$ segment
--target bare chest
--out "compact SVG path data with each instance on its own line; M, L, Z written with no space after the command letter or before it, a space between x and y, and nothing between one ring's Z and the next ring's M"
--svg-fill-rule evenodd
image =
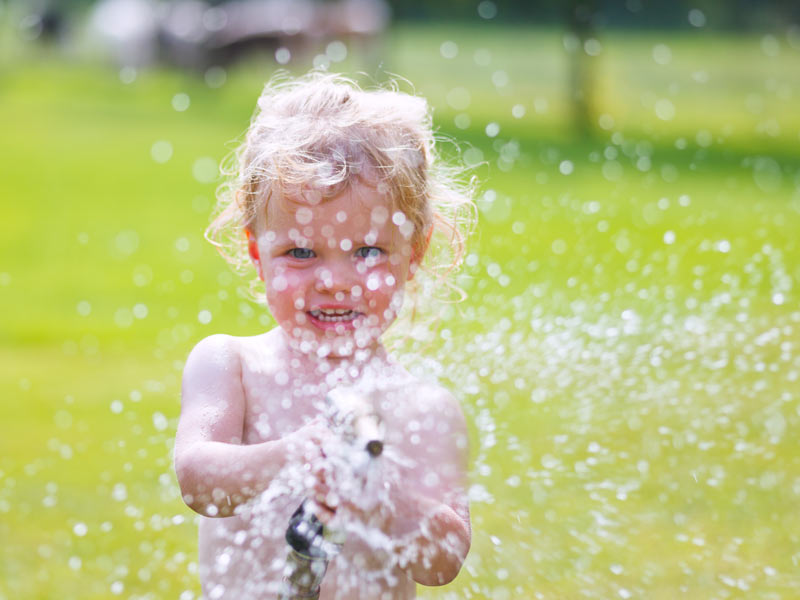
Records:
M324 401L324 391L321 386L297 376L293 376L286 371L273 369L269 371L258 371L246 370L243 374L243 384L246 401L243 432L243 443L250 444L277 439L296 430L321 412Z

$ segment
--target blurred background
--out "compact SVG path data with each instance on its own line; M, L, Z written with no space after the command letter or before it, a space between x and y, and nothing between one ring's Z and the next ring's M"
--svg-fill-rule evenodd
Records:
M797 598L800 594L800 459L796 437L800 413L800 247L800 4L787 0L674 1L254 0L224 2L132 0L0 1L0 468L0 598L198 598L195 516L180 500L171 460L183 362L195 342L210 333L256 334L273 325L268 313L242 294L243 283L201 237L212 209L219 167L246 128L264 82L279 68L302 74L313 67L348 73L367 85L400 76L401 88L429 98L444 154L462 162L479 181L480 222L458 282L470 295L463 304L443 306L434 338L400 346L400 359L423 376L438 378L461 398L472 435L473 549L456 583L442 589L419 589L423 598Z

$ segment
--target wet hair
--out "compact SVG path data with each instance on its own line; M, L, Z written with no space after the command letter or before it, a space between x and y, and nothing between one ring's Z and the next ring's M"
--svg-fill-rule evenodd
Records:
M242 142L223 167L224 182L219 188L215 217L206 231L206 237L238 271L245 272L250 267L245 232L254 233L260 215L265 215L268 203L281 198L296 200L310 191L321 193L323 198L336 196L356 182L372 186L387 198L393 212L401 211L413 228L410 238L414 254L426 257L420 267L442 281L459 266L464 256L466 238L474 221L473 185L461 176L461 171L447 164L437 156L430 109L423 98L400 92L396 83L376 89L364 90L342 75L313 72L303 77L293 78L282 72L267 83L257 103L257 108Z

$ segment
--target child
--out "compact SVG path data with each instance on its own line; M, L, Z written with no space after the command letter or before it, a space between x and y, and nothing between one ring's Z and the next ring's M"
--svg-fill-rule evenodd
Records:
M440 386L415 379L389 356L380 338L398 315L406 286L418 274L435 230L445 233L449 270L456 266L463 253L462 224L473 215L471 198L441 175L434 157L430 118L425 100L394 91L363 91L343 77L316 73L298 80L269 83L258 102L258 110L237 156L234 182L220 194L221 210L206 234L234 259L248 255L266 291L266 303L278 326L262 335L240 338L217 334L200 341L188 357L184 373L181 412L175 446L175 466L185 503L200 514L199 563L204 596L211 600L276 598L283 586L288 547L284 536L290 519L302 501L328 529L340 531L344 543L322 579L320 598L415 598L415 584L443 585L455 578L469 550L471 532L465 486L467 430L458 402ZM363 404L360 410L378 416L384 431L385 452L365 466L340 450L347 442L331 417L330 399L343 391Z

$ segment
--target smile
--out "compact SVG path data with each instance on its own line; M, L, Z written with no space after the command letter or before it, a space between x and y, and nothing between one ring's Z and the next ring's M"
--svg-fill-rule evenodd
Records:
M360 313L357 312L350 309L317 309L309 311L309 314L316 319L323 322L348 322L354 320Z

